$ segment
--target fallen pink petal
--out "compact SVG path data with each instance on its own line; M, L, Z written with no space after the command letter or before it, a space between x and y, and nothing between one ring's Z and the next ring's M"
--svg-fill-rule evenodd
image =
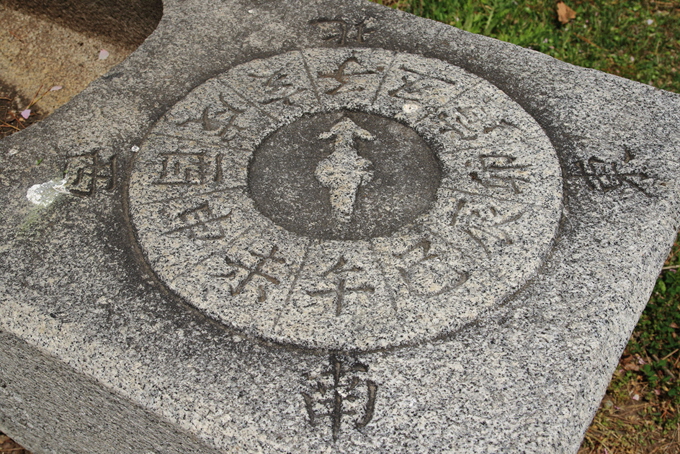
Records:
M20 113L21 115L24 119L28 119L30 115L31 111L31 109L26 109Z
M107 58L108 58L109 54L110 55L108 51L103 49L99 51L99 60L103 60Z
M51 91L57 91L62 89L63 87L59 85L55 85L57 86L53 86L50 90Z

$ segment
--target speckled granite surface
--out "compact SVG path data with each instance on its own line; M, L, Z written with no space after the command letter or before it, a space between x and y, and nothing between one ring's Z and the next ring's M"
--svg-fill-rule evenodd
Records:
M34 452L170 452L359 453L369 452L574 453L651 289L678 227L680 96L612 76L562 63L544 55L361 1L206 1L167 2L159 28L137 51L44 122L0 142L0 238L0 427Z

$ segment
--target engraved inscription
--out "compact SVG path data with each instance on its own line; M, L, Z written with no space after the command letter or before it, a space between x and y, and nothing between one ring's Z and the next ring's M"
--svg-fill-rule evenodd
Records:
M354 92L359 92L365 90L364 86L357 84L352 84L353 79L360 76L376 74L385 70L383 67L377 67L375 71L366 69L363 66L355 56L352 56L343 61L334 72L328 73L318 73L319 78L333 79L338 84L333 88L324 92L329 95L336 95L341 93Z
M478 135L473 124L479 120L478 119L473 109L458 108L457 107L453 113L444 112L440 112L437 117L441 122L442 125L439 130L440 133L453 133L459 136L461 140L472 140L477 139Z
M562 169L548 137L534 119L502 91L480 78L445 61L364 45L371 29L368 19L331 17L312 22L309 28L329 41L326 45L257 58L236 66L197 87L152 128L131 165L128 211L146 260L170 291L231 329L275 344L335 353L329 369L322 363L310 389L302 389L308 420L330 439L347 436L350 425L361 429L372 418L377 387L357 358L340 357L341 352L369 352L421 343L455 332L501 304L536 274L553 243L562 205ZM568 174L584 187L607 191L623 188L651 190L643 165L600 156L579 155L580 162L567 163ZM93 180L98 191L106 188L114 169L99 159L97 172L82 172L79 182L87 192Z
M239 280L236 286L229 285L230 293L233 296L238 295L244 292L249 285L256 285L257 291L257 301L264 302L267 297L265 284L257 284L256 279L263 280L277 286L281 284L281 280L269 272L265 271L265 266L269 263L274 263L285 264L286 262L283 258L276 256L278 248L274 245L268 254L262 254L252 251L248 251L251 256L256 260L255 264L251 266L229 257L225 257L225 261L227 265L235 269L227 274L214 275L217 277Z
M102 190L107 191L112 191L116 183L116 156L114 155L106 160L101 159L98 152L95 152L74 156L67 157L67 161L64 172L64 176L66 180L65 186L72 194L80 196L91 196Z
M402 85L397 88L388 91L389 96L411 101L420 101L423 96L430 95L443 84L448 85L454 85L454 82L438 77L433 77L402 65L399 69L407 73L402 76Z
M296 87L290 80L289 74L284 73L282 69L267 75L255 74L249 74L250 77L262 80L262 86L267 97L259 103L266 105L280 102L288 106L292 106L296 104L290 98L307 90L306 88Z
M343 46L350 42L360 43L364 43L370 34L375 30L369 26L370 19L363 19L357 23L353 23L343 19L316 19L309 23L316 26L322 31L324 40L330 41L334 41L339 45Z
M221 155L218 153L212 159L205 152L195 153L184 153L176 152L174 153L163 153L159 154L161 161L159 177L154 183L160 185L199 185L204 184L210 181L215 182L220 182L222 177Z
M643 172L624 169L634 158L630 151L625 150L624 158L622 163L612 162L608 162L596 157L592 157L587 160L583 160L576 162L577 172L571 176L582 177L591 189L603 192L607 192L625 187L631 187L650 197L649 185L653 180L650 176Z
M448 292L465 283L470 275L465 271L452 270L440 260L439 254L431 252L432 244L430 240L423 239L401 253L392 255L402 261L402 266L396 267L411 295L432 296L437 296Z
M492 188L507 189L517 194L522 192L521 183L529 183L528 179L522 176L523 171L530 167L526 165L515 164L516 158L512 156L499 154L493 154L491 155L482 155L478 157L482 168L481 172L471 172L469 175L472 180L488 189Z
M192 123L196 123L200 125L204 131L213 132L227 142L234 139L238 132L248 128L239 126L236 122L239 116L245 113L245 109L239 109L225 100L223 93L218 96L223 108L219 109L208 107L205 108L200 118L189 119L177 125L181 127Z
M334 442L338 439L347 416L352 417L355 428L360 430L367 426L374 416L378 386L374 381L361 377L368 372L368 366L355 360L341 358L335 355L330 355L330 368L318 374L309 374L308 379L313 382L310 387L310 392L303 392L302 394L311 427L317 426L320 419L326 418L330 420L332 435Z
M368 184L373 179L373 173L370 169L372 162L359 156L354 146L354 139L361 139L367 141L372 141L376 138L365 130L358 126L348 118L344 118L333 126L330 131L323 133L319 136L319 140L326 140L335 139L333 145L334 151L329 157L318 164L315 171L315 176L323 186L330 188L330 201L335 217L341 222L349 222L353 213L356 196L360 186Z
M450 225L458 227L473 240L487 257L505 245L510 245L514 243L514 237L503 228L518 221L525 213L520 209L508 210L502 210L496 207L491 203L481 205L468 203L465 199L461 199L457 203L455 212L451 216Z
M460 140L469 141L474 141L485 135L493 132L498 129L516 128L516 126L503 119L497 121L490 119L485 107L483 106L457 106L443 109L434 115L433 119L438 125L438 132L441 134L448 134Z
M331 275L335 282L329 284L325 288L307 291L308 295L316 297L324 297L330 295L333 297L333 303L335 307L335 316L341 315L344 302L347 295L358 292L375 293L375 287L368 284L353 286L348 286L348 275L352 273L362 273L363 268L355 266L348 266L346 259L341 256L336 263L329 269L320 276L328 279Z
M191 239L210 240L216 240L224 238L225 234L221 224L221 221L229 217L232 213L222 216L214 216L213 212L208 203L206 202L197 207L184 211L178 215L184 226L163 233L167 235L180 232L186 232Z

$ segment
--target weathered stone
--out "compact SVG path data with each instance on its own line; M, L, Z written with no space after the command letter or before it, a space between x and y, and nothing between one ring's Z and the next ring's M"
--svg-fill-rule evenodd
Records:
M180 296L234 328L264 339L311 348L361 351L419 342L456 330L498 304L535 274L555 235L560 212L562 182L557 157L549 141L536 122L497 88L455 67L413 55L370 49L352 51L325 49L306 53L297 51L241 65L199 87L171 109L143 143L132 170L129 189L131 217L145 256L159 278ZM333 74L331 85L323 87L327 74ZM320 70L319 60L332 70Z
M0 183L3 187L0 295L0 428L38 452L535 452L575 452L651 288L678 225L679 96L554 60L544 55L360 1L233 1L167 3L159 29L131 56L45 122L0 143ZM118 426L102 432L75 430L83 424ZM91 401L89 414L63 402ZM43 370L39 380L24 370L26 363ZM127 439L132 448L116 446L114 434Z

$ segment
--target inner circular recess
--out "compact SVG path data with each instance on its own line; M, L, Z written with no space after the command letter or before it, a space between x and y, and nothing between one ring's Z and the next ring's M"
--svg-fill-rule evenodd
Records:
M336 112L305 116L273 133L256 150L249 169L248 183L251 196L258 210L278 225L297 234L328 240L357 240L388 236L429 209L435 199L442 177L441 166L433 151L414 130L396 121L376 115L356 112Z

